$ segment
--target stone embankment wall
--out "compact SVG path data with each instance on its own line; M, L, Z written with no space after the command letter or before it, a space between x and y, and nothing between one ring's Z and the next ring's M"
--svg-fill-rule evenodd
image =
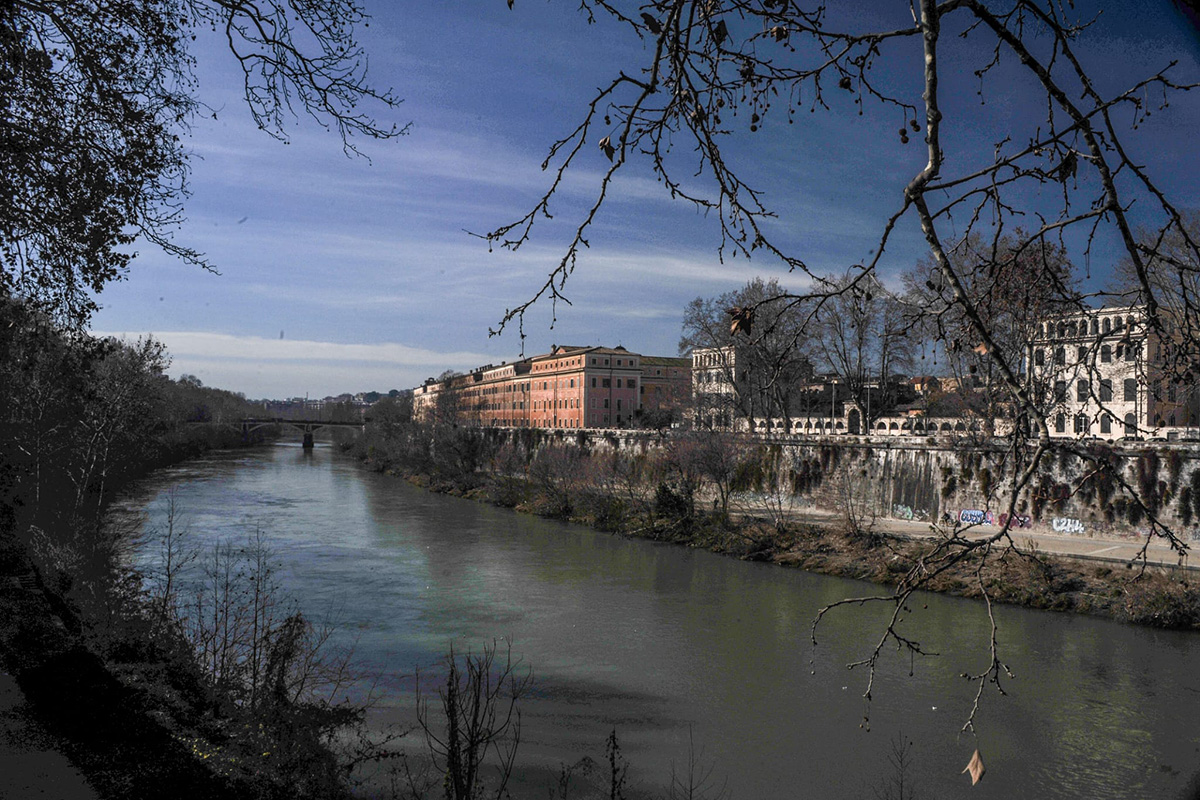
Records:
M762 481L783 487L819 508L836 511L852 500L858 509L878 516L921 521L948 518L983 526L1004 524L1013 485L1013 455L1008 447L955 437L863 437L837 435L799 439L772 439L758 445L768 468ZM1164 523L1188 540L1200 541L1200 445L1177 443L1123 445L1092 442L1083 446L1086 457L1058 451L1046 456L1038 475L1018 496L1012 527L1064 535L1144 537L1150 528L1146 510L1133 499L1135 495ZM656 432L614 430L545 435L544 442L583 443L590 449L655 450L664 446L667 436ZM771 491L765 483L754 490Z
M832 510L844 508L848 499L879 516L913 520L952 519L981 526L1004 525L1015 477L1011 450L1001 446L963 441L939 442L935 439L885 440L833 436L821 442L776 444L785 460L792 463L798 489L816 506ZM1144 537L1151 529L1147 510L1186 539L1200 541L1200 447L1180 444L1126 447L1089 442L1082 456L1060 451L1047 455L1033 482L1019 493L1011 527L1066 535Z

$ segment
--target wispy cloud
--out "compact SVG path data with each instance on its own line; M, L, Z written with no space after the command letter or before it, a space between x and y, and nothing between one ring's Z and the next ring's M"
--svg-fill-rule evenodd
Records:
M114 336L130 338L151 335L167 344L173 355L182 355L266 361L345 361L385 363L406 366L428 366L448 363L475 362L488 357L479 353L460 351L443 352L396 343L350 344L333 342L280 339L189 331L163 331L159 332L95 332L100 336Z
M133 339L150 335L165 343L172 358L171 374L208 373L207 382L259 396L266 387L275 387L278 396L296 394L306 387L319 387L317 391L340 392L363 384L371 376L389 388L413 386L425 378L449 368L468 369L488 362L492 357L483 353L464 351L440 351L397 343L367 344L269 338L197 331L96 331L94 335Z

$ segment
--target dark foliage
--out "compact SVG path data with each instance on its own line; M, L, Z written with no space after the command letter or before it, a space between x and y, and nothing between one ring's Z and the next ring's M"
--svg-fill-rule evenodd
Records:
M385 109L398 103L390 94L374 91L364 80L365 58L354 37L354 26L364 19L356 0L269 0L255 4L224 0L142 0L127 2L13 0L0 6L0 178L0 297L21 297L38 304L61 321L82 325L96 308L93 294L124 274L135 253L129 248L141 239L189 262L212 268L202 254L173 240L187 193L188 155L180 138L203 106L197 98L190 43L207 30L224 38L244 73L247 105L258 127L280 140L295 109L340 132L345 148L355 150L354 137L392 138L404 129L379 125L359 108L363 101L377 101Z

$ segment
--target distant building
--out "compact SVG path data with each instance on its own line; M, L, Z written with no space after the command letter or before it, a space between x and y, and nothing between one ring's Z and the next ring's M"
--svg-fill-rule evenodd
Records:
M429 420L442 411L458 421L482 426L569 429L633 426L641 412L647 390L655 410L664 410L672 403L687 405L690 374L679 364L670 364L671 359L651 358L650 364L643 364L644 357L620 347L555 346L550 353L496 366L490 364L442 381L429 380L413 391L415 416Z
M642 380L640 388L640 407L643 414L682 412L690 406L692 397L692 359L688 357L675 357L643 356L641 361L642 373Z
M775 425L771 420L810 415L812 410L801 405L807 394L821 387L815 384L811 362L799 355L771 364L745 344L693 349L691 355L695 423L707 427L758 429L761 425L772 429ZM781 426L788 428L786 420Z
M1039 325L1030 349L1028 373L1032 389L1046 407L1052 437L1178 436L1182 430L1199 425L1197 386L1172 380L1165 372L1166 355L1173 336L1168 326L1165 336L1151 329L1143 306L1123 306L1097 309L1048 319Z

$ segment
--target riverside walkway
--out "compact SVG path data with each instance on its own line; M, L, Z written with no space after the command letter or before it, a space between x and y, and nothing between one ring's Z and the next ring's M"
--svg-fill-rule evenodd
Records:
M1031 545L1044 554L1072 558L1117 563L1128 563L1137 557L1145 542L1144 538L1126 538L1058 534L1027 529L1013 529L1010 536L1019 546L1026 547ZM1146 549L1146 561L1155 566L1200 569L1200 553L1190 560L1191 549L1182 555L1168 546L1164 539L1155 539ZM906 538L931 538L936 535L929 522L885 517L875 519L874 529L880 532ZM790 513L790 518L798 522L827 526L840 524L842 518L835 512L812 509L799 509ZM988 538L998 530L995 526L980 525L964 528L964 535L974 539ZM762 509L746 511L757 515Z

